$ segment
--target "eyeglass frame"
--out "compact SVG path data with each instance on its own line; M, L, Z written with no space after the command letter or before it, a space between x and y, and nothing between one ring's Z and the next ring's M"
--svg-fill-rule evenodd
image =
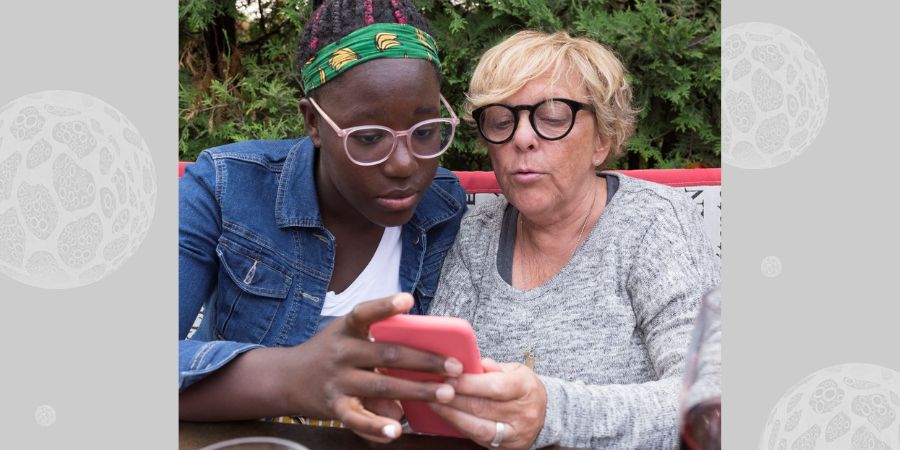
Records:
M481 136L488 142L494 144L504 144L510 141L515 134L519 124L521 111L528 111L528 120L536 134L543 139L549 141L553 141L562 139L568 135L574 127L577 114L580 110L595 112L594 106L574 100L565 98L549 98L530 105L508 105L500 103L493 103L481 106L472 111L472 115L475 120L476 126ZM541 133L535 123L534 114L537 108L550 101L554 101L563 103L570 107L572 114L571 121L566 131L558 137L550 138ZM486 109L495 106L503 107L512 112L513 116L513 126L509 136L503 140L497 141L492 140L487 137L482 129L480 118Z
M430 159L438 157L446 151L451 145L455 135L455 131L460 122L460 120L444 97L440 94L440 100L449 112L451 116L450 118L441 118L429 119L418 122L408 129L403 131L397 131L389 127L378 125L365 125L343 128L339 127L322 109L312 97L307 97L310 102L316 110L342 140L343 147L348 158L354 163L363 167L378 165L389 159L395 150L400 138L405 136L407 141L407 146L411 154L420 159ZM362 129L379 129L389 132L393 137L393 142L391 150L382 159L372 162L364 163L357 160L350 154L347 144L347 139L351 133ZM450 137L446 145L441 151L434 155L424 157L417 154L412 150L411 131L423 125L431 123L445 123L449 121L451 129Z

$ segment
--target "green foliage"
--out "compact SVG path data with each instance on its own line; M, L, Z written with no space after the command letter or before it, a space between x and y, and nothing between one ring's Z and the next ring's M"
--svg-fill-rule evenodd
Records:
M628 67L640 115L636 134L628 143L627 155L616 162L615 168L719 167L720 144L720 0L462 0L456 1L414 0L432 25L443 63L445 82L442 91L457 112L461 112L469 79L480 54L514 32L527 28L549 31L564 29L571 33L588 36L612 48ZM180 114L179 158L193 160L202 149L244 139L275 139L303 135L302 122L296 106L302 92L299 76L293 69L293 54L299 30L311 15L310 6L303 0L180 0L181 49L179 94ZM464 125L458 131L452 147L442 158L442 165L455 170L490 170L489 159L474 130ZM262 8L262 17L249 19L242 14L248 3ZM213 36L225 36L227 43L219 54L208 44ZM223 17L233 19L234 29L222 31Z
M240 13L233 0L180 0L181 26L179 88L179 158L192 161L203 149L231 142L252 139L281 139L302 134L303 128L296 103L303 93L293 65L297 32L309 15L305 0L265 2L263 19L251 22ZM207 43L215 35L228 37L228 33L214 27L223 15L234 19L236 43L228 42L224 51L218 57L221 62L217 68L213 62L214 50ZM246 6L242 0L237 5Z

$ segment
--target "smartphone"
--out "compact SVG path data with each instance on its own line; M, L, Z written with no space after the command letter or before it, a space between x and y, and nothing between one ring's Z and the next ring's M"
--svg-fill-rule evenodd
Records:
M370 333L376 342L393 343L458 359L463 364L463 373L476 374L483 373L480 354L474 332L469 322L464 319L448 317L409 315L404 314L393 316L370 326ZM456 437L464 437L461 433L431 410L426 402L414 401L401 401L408 423L413 430L419 433ZM416 381L425 381L442 382L447 378L441 375L398 369L378 369L383 373L393 376Z

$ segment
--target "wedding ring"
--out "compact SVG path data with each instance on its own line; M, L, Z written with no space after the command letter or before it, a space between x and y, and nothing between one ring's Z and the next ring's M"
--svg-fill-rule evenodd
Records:
M490 446L495 448L500 447L502 441L504 437L505 429L505 424L498 421L495 425L496 430L494 439L490 442Z

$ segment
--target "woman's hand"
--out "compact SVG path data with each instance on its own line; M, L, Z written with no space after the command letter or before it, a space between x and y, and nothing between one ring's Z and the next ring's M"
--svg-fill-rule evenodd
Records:
M546 391L541 381L532 370L521 364L515 363L500 364L488 359L482 359L485 374L465 374L456 379L448 380L448 383L454 386L456 394L453 400L444 404L431 403L431 407L434 411L474 441L483 446L490 447L497 434L497 422L502 422L504 427L500 448L509 449L528 449L535 440L543 427L547 400Z
M348 315L339 318L307 342L296 347L285 349L285 356L279 365L280 379L293 384L286 399L291 405L302 405L301 410L310 417L338 418L345 426L366 439L378 442L388 442L401 435L401 427L398 421L402 413L395 399L446 402L454 398L454 389L448 384L410 381L377 373L374 368L387 367L430 372L455 377L462 373L462 364L456 360L394 344L377 343L369 341L369 325L405 311L413 306L413 298L408 294L399 294L391 297L360 304Z

